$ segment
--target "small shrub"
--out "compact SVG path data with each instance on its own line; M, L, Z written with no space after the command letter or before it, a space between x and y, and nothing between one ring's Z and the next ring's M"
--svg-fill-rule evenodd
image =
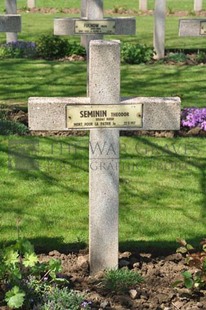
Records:
M138 44L124 43L121 49L121 60L126 63L133 64L138 64L145 63L149 62L152 58L154 54L154 52L152 48L148 47L145 45Z
M188 59L187 55L186 55L183 53L170 53L166 58L166 60L176 62L176 63L180 62L184 62Z
M24 124L17 122L10 121L5 119L0 119L0 134L3 135L11 135L15 134L20 135L24 135L28 133L29 132L28 128Z
M9 58L34 58L36 55L36 46L34 42L16 41L18 42L12 42L0 45L0 59Z
M195 272L186 271L182 272L183 280L177 281L173 284L173 286L177 286L179 284L183 282L186 288L193 290L197 290L204 289L206 288L206 239L205 239L201 242L202 250L203 251L195 251L194 247L186 242L185 240L178 240L180 246L177 250L177 252L182 254L186 256L185 261L188 266L197 268Z
M63 288L54 287L49 291L44 294L43 300L43 304L38 306L38 310L66 310L68 309L73 310L86 309L91 309L90 306L90 302L85 301L83 295L78 292L69 289L65 287Z
M141 283L143 280L142 276L140 275L136 272L126 269L121 269L117 270L108 270L105 275L102 283L105 289L116 293L124 293L136 285Z
M120 13L118 14L126 13L128 11L127 7L115 6L114 5L112 12L115 13Z
M68 39L64 39L58 36L52 35L42 35L36 42L36 48L38 57L49 60L61 58L66 56L68 52L69 48L69 44L67 40Z
M69 42L68 55L69 56L73 55L76 54L74 55L84 56L86 55L86 51L84 47L83 47L79 44L77 42L73 41L74 42Z
M206 53L201 51L196 55L196 61L199 63L205 63L206 61Z
M182 110L181 117L181 125L184 127L190 128L200 127L202 130L206 131L206 108L186 108Z

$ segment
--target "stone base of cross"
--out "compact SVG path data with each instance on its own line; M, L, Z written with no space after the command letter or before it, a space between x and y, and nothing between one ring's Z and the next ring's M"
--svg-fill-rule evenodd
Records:
M90 152L89 165L89 244L90 272L95 273L101 270L114 268L118 268L118 220L119 198L119 129L142 130L178 130L180 126L180 100L178 97L174 98L152 98L144 97L124 98L120 99L120 44L116 41L108 41L96 40L90 42L89 83L90 93L90 97L52 98L29 98L28 106L29 114L29 129L35 131L69 130L77 128L82 129L90 129L90 139L89 148ZM68 210L72 207L68 204Z

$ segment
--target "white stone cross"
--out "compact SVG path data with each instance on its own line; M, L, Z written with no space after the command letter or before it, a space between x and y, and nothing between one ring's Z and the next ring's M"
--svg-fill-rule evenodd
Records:
M29 98L28 106L29 116L29 129L35 131L67 131L75 128L80 129L90 129L90 138L89 149L90 153L89 162L89 248L90 272L95 273L101 270L114 268L118 268L118 219L119 197L119 129L142 130L178 130L180 126L180 100L178 97L170 98L157 98L153 97L149 98L145 97L120 98L120 43L115 41L94 40L90 42L89 81L90 97L50 98Z
M153 43L156 54L158 59L164 58L165 54L165 28L166 8L166 0L155 0L154 20L154 26Z
M201 11L202 9L202 0L194 0L194 11L197 12Z
M31 9L36 7L36 0L27 0L27 6L30 10Z
M148 7L148 0L139 0L139 10L143 11L147 11Z
M197 37L206 36L206 19L180 19L179 22L179 36L184 37L184 36L193 37Z
M17 5L16 0L6 0L6 14L17 14ZM17 40L17 33L15 32L7 32L6 35L6 41L7 43L12 42L17 42L18 38Z

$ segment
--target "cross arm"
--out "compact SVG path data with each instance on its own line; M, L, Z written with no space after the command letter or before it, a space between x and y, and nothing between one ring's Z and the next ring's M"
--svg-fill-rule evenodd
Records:
M21 32L21 16L17 14L10 14L6 15L0 15L0 32Z
M105 18L101 20L95 20L95 22L97 22L102 23L100 22L109 23L114 23L115 27L114 26L114 31L111 33L105 32L106 34L125 35L135 35L136 33L136 18L132 17L126 18L128 17L122 17L120 18ZM88 22L92 23L92 20L75 18L55 18L54 21L54 34L57 35L73 35L77 34L81 35L82 33L78 32L78 34L75 30L75 26L76 28L79 21L82 22ZM104 31L100 33L104 34Z
M90 98L86 97L62 98L57 98L31 97L28 102L29 118L29 129L35 131L65 131L69 130L66 126L66 106L71 105L90 105ZM130 104L143 104L143 126L139 128L131 128L134 130L179 130L180 126L180 104L181 102L179 97L167 97L163 98L155 97L136 97L132 98L122 98L119 104L121 105ZM125 128L123 129L130 130L130 128Z

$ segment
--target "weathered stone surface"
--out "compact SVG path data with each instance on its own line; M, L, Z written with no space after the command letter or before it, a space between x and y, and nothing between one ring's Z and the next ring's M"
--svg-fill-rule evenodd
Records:
M10 14L8 15L0 15L0 32L20 32L21 30L21 16L17 14Z

